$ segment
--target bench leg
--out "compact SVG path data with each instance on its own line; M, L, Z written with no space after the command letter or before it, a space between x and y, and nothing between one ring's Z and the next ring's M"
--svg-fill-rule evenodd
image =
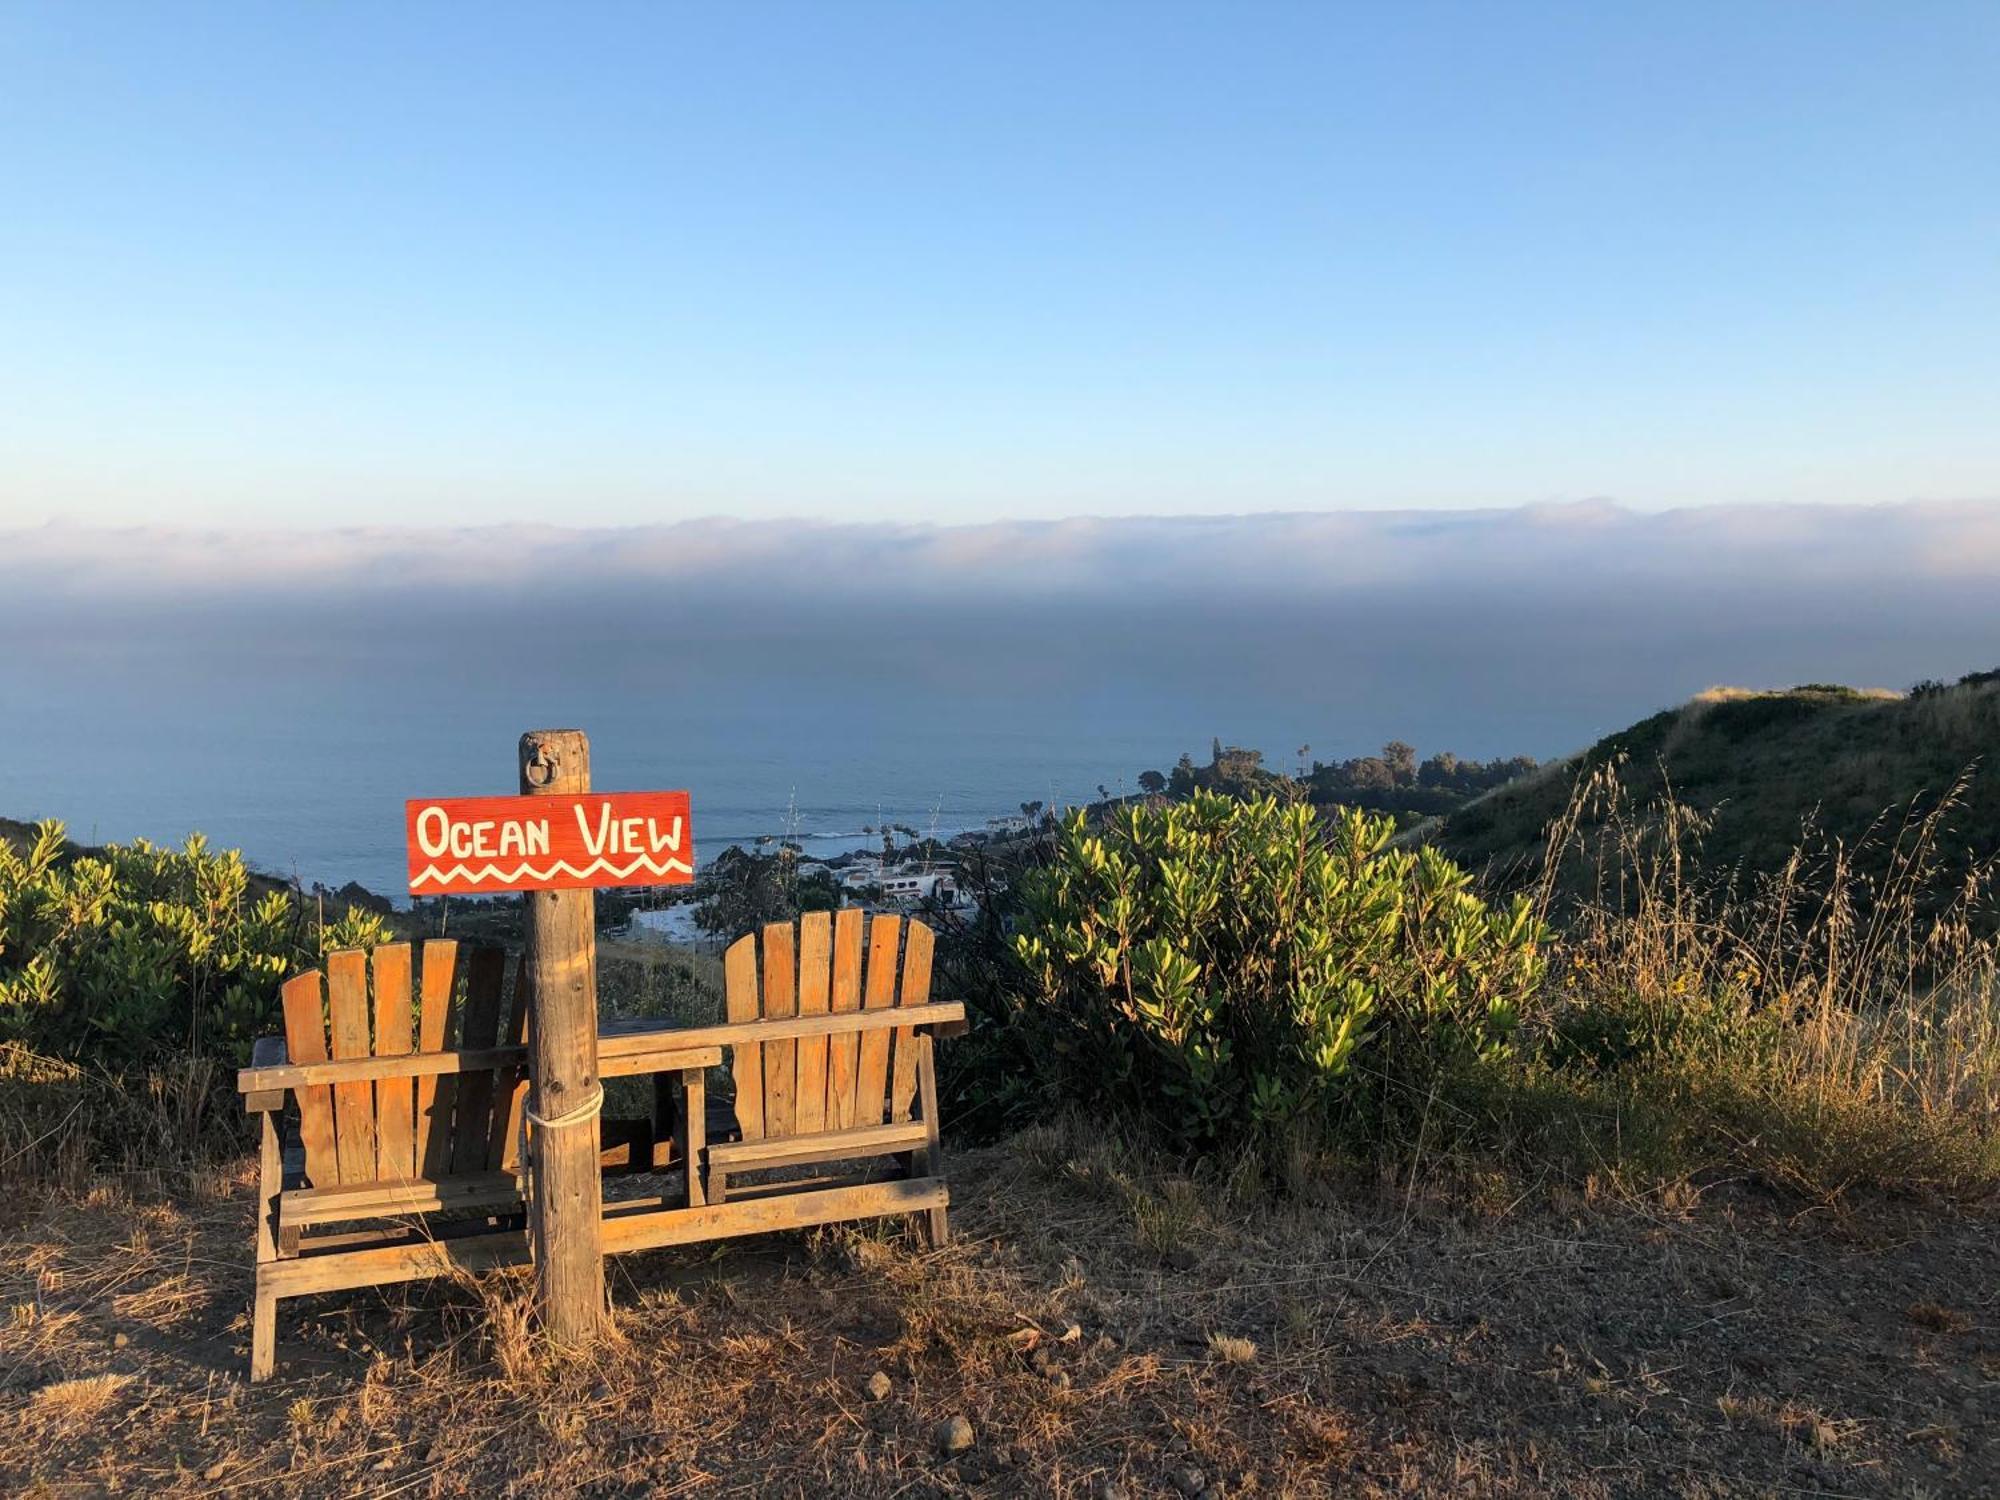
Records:
M926 1031L921 1038L919 1057L920 1104L927 1133L927 1144L920 1153L913 1153L913 1166L920 1166L920 1175L927 1177L943 1177L943 1165L934 1061L933 1037ZM948 1210L941 1206L927 1210L927 1237L932 1248L942 1248L949 1240Z
M256 1287L253 1300L250 1380L254 1383L268 1378L274 1369L277 1297L263 1285L266 1268L280 1259L281 1249L276 1227L282 1190L282 1163L274 1113L266 1111L262 1117L259 1185L255 1239ZM297 1230L289 1232L296 1253Z
M276 1320L278 1297L260 1286L254 1296L249 1380L254 1384L270 1378L275 1366Z
M677 1146L684 1164L687 1206L691 1208L705 1206L703 1175L706 1153L706 1122L705 1071L699 1068L687 1068L681 1072L681 1108L677 1124Z

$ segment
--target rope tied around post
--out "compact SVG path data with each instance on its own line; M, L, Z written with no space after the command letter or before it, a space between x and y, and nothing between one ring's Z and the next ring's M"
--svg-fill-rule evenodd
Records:
M602 1083L598 1082L593 1087L591 1095L571 1109L553 1117L543 1118L532 1104L525 1106L524 1114L527 1121L538 1129L549 1130L587 1122L600 1113L606 1097Z

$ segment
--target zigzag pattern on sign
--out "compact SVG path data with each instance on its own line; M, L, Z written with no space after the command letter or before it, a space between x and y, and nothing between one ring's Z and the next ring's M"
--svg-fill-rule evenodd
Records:
M676 873L693 874L692 866L686 861L672 859L656 862L645 856L637 856L628 864L619 866L602 857L580 868L560 859L542 868L525 862L506 870L495 862L476 869L462 863L446 868L434 864L427 866L411 880L412 890L425 883L443 884L458 878L477 885L492 881L511 882L526 878L545 881L560 873L576 879L586 879L601 872L621 880L642 869L660 876Z

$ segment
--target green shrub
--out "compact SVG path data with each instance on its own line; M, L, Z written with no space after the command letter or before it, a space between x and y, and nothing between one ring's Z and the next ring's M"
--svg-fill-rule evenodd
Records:
M1384 1107L1423 1091L1443 1070L1504 1055L1542 975L1542 931L1524 900L1497 909L1475 895L1466 874L1434 850L1390 849L1393 822L1353 811L1326 823L1308 806L1199 793L1177 806L1124 808L1101 833L1072 815L1051 864L1026 876L1018 950L1031 990L1013 1020L1033 1033L1051 1090L1081 1103L1116 1107L1147 1122L1163 1142L1195 1149L1233 1144L1315 1113L1379 1123Z
M329 947L372 943L385 936L381 919L355 908L324 928L310 923L302 902L280 889L254 896L250 874L238 852L212 853L198 834L177 851L140 841L84 855L70 848L61 823L44 821L23 851L0 839L0 1038L54 1057L84 1058L118 1069L172 1050L242 1062L254 1037L276 1028L278 982Z

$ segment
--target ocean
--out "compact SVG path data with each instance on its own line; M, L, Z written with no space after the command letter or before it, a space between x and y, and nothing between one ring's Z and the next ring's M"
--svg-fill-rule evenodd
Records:
M1055 805L1131 790L1144 769L1169 770L1182 750L1206 759L1212 735L1241 740L1230 724L1285 741L1296 704L1239 702L1216 710L1188 701L1167 672L1092 695L974 670L914 683L905 675L713 672L662 642L657 656L586 649L572 661L514 672L490 658L435 659L420 647L362 655L220 649L212 639L183 650L157 638L105 645L87 656L11 653L0 669L0 697L16 730L0 763L0 816L62 818L78 841L180 840L196 829L268 872L336 887L351 881L397 898L402 895L404 799L515 792L515 741L529 727L581 727L591 736L594 786L604 790L689 789L698 856L786 834L821 854L873 845L884 822L945 836L1014 813L1032 799Z
M1778 542L1735 541L1730 514L1479 513L1442 517L1328 515L949 530L706 523L628 531L236 534L174 531L0 533L0 816L61 818L79 841L180 840L196 829L277 875L401 894L405 799L514 793L517 736L534 727L580 727L590 735L599 790L688 789L698 855L789 833L818 853L865 846L884 822L948 836L1037 801L1057 806L1136 789L1139 775L1221 742L1259 748L1271 765L1372 754L1390 738L1467 757L1564 755L1717 682L1776 687L1809 680L1892 686L1992 665L2000 607L1984 573L1926 574L1905 557L1913 517L1949 540L1988 513L1844 512L1815 531L1814 570L1783 563L1804 513L1757 513ZM1837 569L1838 542L1868 560Z

